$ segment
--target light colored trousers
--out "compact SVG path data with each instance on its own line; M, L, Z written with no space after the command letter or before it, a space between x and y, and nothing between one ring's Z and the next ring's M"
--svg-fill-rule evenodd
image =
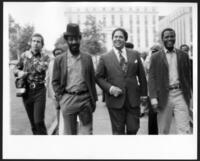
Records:
M176 89L174 90L170 90L168 100L166 106L161 110L159 110L157 117L158 124L159 134L168 134L170 133L170 129L173 115L175 120L176 134L189 134L191 133L189 121L189 109L187 104L186 103L181 90L180 89Z
M77 116L77 125L78 135L91 135L92 133L92 124L84 125L82 123ZM59 132L58 131L59 135L69 135L67 131L65 131L64 124L64 120L62 112L60 110L60 117Z

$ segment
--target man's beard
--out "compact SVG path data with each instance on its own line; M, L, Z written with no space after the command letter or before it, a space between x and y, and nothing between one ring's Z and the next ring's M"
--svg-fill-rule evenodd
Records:
M78 55L79 53L79 46L81 45L77 44L72 44L74 45L69 45L69 48L72 54L74 55Z

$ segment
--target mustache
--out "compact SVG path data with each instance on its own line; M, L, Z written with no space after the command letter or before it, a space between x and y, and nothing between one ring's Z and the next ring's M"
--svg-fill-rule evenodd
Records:
M70 47L79 47L79 44L72 44L74 45L70 45Z

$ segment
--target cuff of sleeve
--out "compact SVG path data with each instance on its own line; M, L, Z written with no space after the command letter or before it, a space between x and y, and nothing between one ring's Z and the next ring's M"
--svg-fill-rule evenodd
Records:
M140 99L147 99L147 96L141 96Z
M158 104L157 98L151 98L151 103L152 105L157 104Z
M111 86L109 90L110 95L113 88L113 86Z

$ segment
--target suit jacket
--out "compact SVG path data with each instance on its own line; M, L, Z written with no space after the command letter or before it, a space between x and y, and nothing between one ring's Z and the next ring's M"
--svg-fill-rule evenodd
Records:
M96 80L98 84L105 92L105 98L106 104L108 108L122 108L127 94L127 97L132 107L139 106L140 102L140 96L147 96L147 84L144 69L138 52L128 49L126 49L127 56L128 62L128 69L126 74L122 71L121 67L117 58L113 50L112 50L108 53L101 56L97 67L96 74ZM112 85L119 87L123 92L123 94L117 97L115 97L109 94L109 90ZM136 75L139 79L139 81L140 85L139 86L137 80Z
M162 50L152 55L151 60L149 72L149 92L150 98L158 98L158 103L159 107L163 108L166 105L168 97L169 91L169 72L167 58L163 48ZM176 49L177 59L177 63L178 69L179 79L183 93L184 98L185 98L187 104L189 105L189 101L191 97L191 82L192 82L190 74L190 64L188 55L180 50Z
M55 58L53 70L52 84L55 94L56 97L58 98L64 94L65 87L67 86L67 73L68 75L67 68L67 52L64 53ZM95 110L97 98L97 94L95 85L95 81L94 68L93 63L91 58L88 54L80 53L82 65L82 70L83 76L85 80L91 99L91 103L93 108L93 112Z

